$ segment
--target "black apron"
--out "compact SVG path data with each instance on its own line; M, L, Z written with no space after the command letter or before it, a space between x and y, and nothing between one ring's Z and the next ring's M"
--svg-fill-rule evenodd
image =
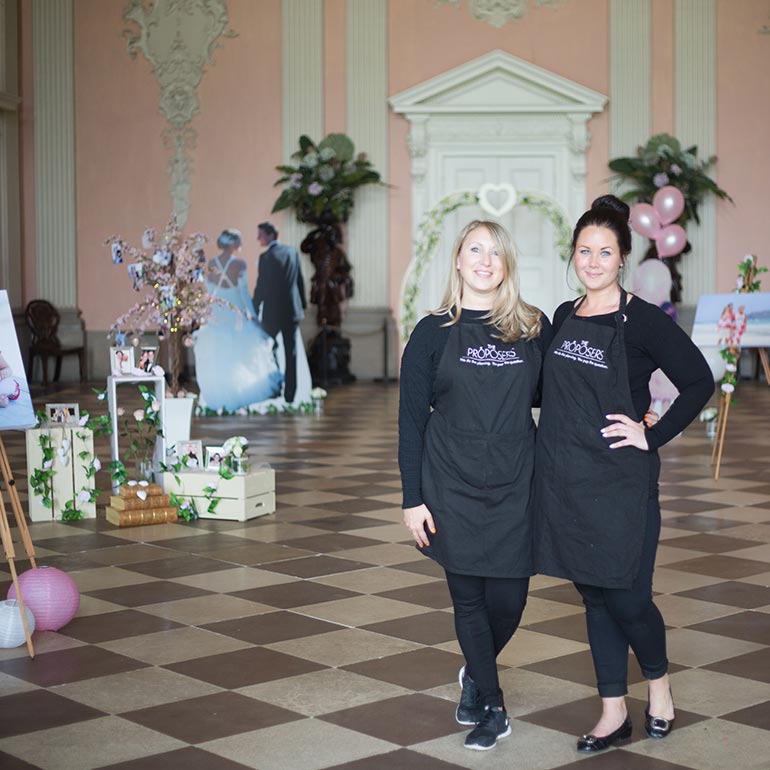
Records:
M627 294L621 289L620 307L615 316L615 327L604 326L574 315L582 300L575 306L555 337L544 359L542 408L538 429L535 478L532 503L535 526L535 565L538 572L591 585L610 588L629 588L639 570L654 454L632 447L609 449L620 437L604 438L599 431L609 423L606 414L624 414L634 418L624 339L624 328Z
M494 329L487 324L459 322L451 330L436 374L434 408L426 428L421 480L423 499L434 518L436 534L428 533L430 545L422 550L450 572L487 577L528 577L533 573L531 520L528 507L534 458L535 428L530 408L540 379L541 353L535 340L505 343L490 336Z

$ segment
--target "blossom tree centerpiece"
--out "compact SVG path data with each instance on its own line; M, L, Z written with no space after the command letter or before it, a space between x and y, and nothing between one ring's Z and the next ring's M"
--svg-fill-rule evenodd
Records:
M329 368L337 373L336 382L343 382L354 378L347 371L350 344L339 333L344 307L354 291L354 283L350 274L352 268L342 247L343 235L341 225L348 221L354 206L354 193L357 188L369 184L381 184L381 178L364 152L356 154L353 142L345 134L330 134L317 144L304 134L299 140L299 149L291 156L296 165L278 165L277 170L282 174L275 184L284 188L273 206L273 213L292 208L299 222L315 226L301 243L301 250L308 254L315 269L311 282L310 301L317 305L317 322L322 330L311 345L311 364L315 379L327 384ZM319 378L321 370L325 376Z
M706 196L712 194L721 199L732 200L726 191L719 187L707 174L716 162L716 155L704 160L697 157L697 145L684 149L678 139L670 135L663 133L651 137L644 146L638 147L636 156L616 158L610 161L608 165L618 179L625 181L630 186L620 195L624 200L648 204L654 204L657 192L672 187L679 191L683 204L681 212L665 224L679 226L684 229L690 220L699 225L698 208ZM643 259L662 258L671 271L673 281L672 302L681 302L681 276L676 267L682 255L691 249L686 237L681 232L681 242L674 245L673 252L660 253L660 242L653 237L654 224L648 234L643 228L634 227L641 234L651 238L651 245Z
M149 332L157 334L158 338L167 342L169 382L172 395L178 395L182 361L180 353L181 344L188 348L194 344L192 333L207 321L215 303L229 305L208 292L204 283L205 255L203 249L206 237L197 233L183 237L174 217L169 222L161 238L157 238L154 229L146 229L142 238L142 249L131 245L118 236L112 236L107 242L111 247L114 262L125 262L135 290L143 294L142 298L125 313L115 320L110 330L110 336L123 335L138 346L141 335Z

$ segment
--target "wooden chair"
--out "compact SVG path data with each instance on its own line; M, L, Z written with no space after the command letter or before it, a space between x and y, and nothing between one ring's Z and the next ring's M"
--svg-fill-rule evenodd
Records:
M27 304L25 311L25 322L31 333L31 338L28 355L27 369L29 380L33 379L33 372L34 360L36 356L41 356L43 386L48 387L48 357L53 355L56 359L54 382L58 382L61 372L62 358L66 355L77 355L79 359L80 382L84 382L86 378L86 359L84 346L62 347L57 335L57 331L61 318L57 309L49 302L45 300L33 300Z

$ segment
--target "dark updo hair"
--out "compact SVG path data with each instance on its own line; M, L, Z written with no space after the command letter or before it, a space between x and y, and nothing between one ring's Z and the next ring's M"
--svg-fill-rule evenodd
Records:
M590 209L583 214L578 221L573 232L571 247L571 252L573 256L579 236L583 229L589 226L594 226L608 228L616 235L622 262L624 262L632 248L631 230L629 226L630 209L627 204L614 195L603 195L594 200Z
M217 246L222 249L233 246L237 248L242 245L242 239L241 232L234 228L228 228L223 230L217 240Z

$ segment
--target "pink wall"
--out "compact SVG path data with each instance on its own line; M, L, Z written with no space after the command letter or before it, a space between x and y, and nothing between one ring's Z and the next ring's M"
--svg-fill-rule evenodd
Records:
M324 0L324 135L331 133L346 133L347 108L346 101L346 45L345 0Z
M88 329L107 329L117 314L136 300L123 266L113 266L102 242L114 232L137 244L145 226L163 227L171 212L167 166L169 156L163 146L162 133L166 125L159 111L160 90L143 55L130 59L122 36L124 0L79 0L75 5L76 147L79 303ZM223 227L239 227L244 235L244 257L250 265L251 280L255 280L256 223L267 218L276 195L272 185L276 177L274 167L281 158L280 119L280 0L229 0L228 5L230 24L239 37L223 40L198 89L200 111L191 124L198 134L193 156L191 206L186 231L202 231L215 240Z
M602 93L608 94L608 10L606 0L584 0L566 3L557 10L531 5L525 17L500 29L470 18L466 2L459 9L449 5L437 7L433 1L389 0L389 94L392 95L498 48ZM390 118L390 156L388 181L394 186L390 194L390 294L392 307L397 308L403 274L411 258L412 242L410 162L406 142L408 123L404 117L392 114ZM587 160L587 201L607 190L608 122L606 112L588 122L592 138Z
M770 266L770 155L767 135L770 121L770 37L758 34L759 27L770 22L767 0L743 0L740 4L730 0L718 0L718 38L717 107L718 155L717 172L719 185L733 197L736 206L722 202L718 203L717 226L717 291L729 291L734 288L738 262L747 253L757 254L762 265ZM770 292L770 280L765 274L762 289Z
M159 112L159 88L144 57L129 58L123 36L125 0L77 0L75 7L75 63L78 275L79 303L89 330L107 329L114 317L136 299L122 266L112 266L102 242L116 232L136 243L146 225L162 227L170 212L168 157L161 137L166 124ZM274 167L281 159L280 0L228 0L230 24L239 37L224 40L198 89L201 110L192 124L198 135L193 157L191 207L187 230L200 230L215 238L223 226L236 226L244 232L244 254L255 280L256 223L268 215L276 195ZM530 3L526 17L499 30L470 18L466 0L457 8L427 0L388 0L389 95L499 48L603 93L608 93L608 0L571 0L555 10ZM737 205L718 204L718 289L730 289L739 257L753 251L767 264L770 221L765 212L770 195L770 157L765 134L770 118L770 39L756 32L767 21L767 0L718 0L718 179L734 197ZM389 116L389 162L386 175L390 188L390 298L395 311L402 277L412 253L410 160L406 143L407 121L398 115ZM21 0L21 72L23 103L21 109L24 282L25 300L35 296L31 0ZM324 86L326 131L346 130L345 12L347 0L324 0ZM673 0L653 0L652 112L655 131L673 130ZM592 145L588 155L587 200L607 189L608 119L604 114L591 120Z
M651 85L652 134L667 133L674 135L674 0L653 0L651 20L651 58L652 62Z

